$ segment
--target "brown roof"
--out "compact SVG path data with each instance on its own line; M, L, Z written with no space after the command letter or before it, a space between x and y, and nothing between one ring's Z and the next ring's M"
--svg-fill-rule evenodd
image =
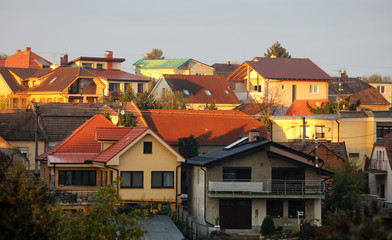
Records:
M250 116L252 116L263 113L268 107L270 105L267 103L244 103L234 108L233 110L238 110Z
M34 140L35 118L33 113L30 109L26 109L20 110L16 109L14 110L0 110L0 136L1 136L8 141L18 140L20 141L25 140L32 141ZM41 139L43 139L43 136L40 132L39 137Z
M262 123L239 111L229 110L152 110L142 111L143 116L150 128L159 135L167 142L172 145L177 145L179 138L188 137L192 134L197 140L200 145L227 145L236 141L241 137L247 136L249 131L253 129L259 129L261 138L270 139Z
M247 73L247 66L251 67L255 71L263 77L267 79L292 80L309 80L326 81L330 81L331 77L309 59L305 58L265 58L257 57L252 61L246 61L231 74L228 77L229 80L238 81L243 81Z
M226 77L232 73L236 68L240 66L240 64L232 64L230 62L226 63L216 63L210 66L216 69L215 70L214 74L217 75L224 75L222 76Z
M18 82L9 70L8 68L0 68L0 75L2 76L6 83L8 85L12 92L25 91L26 89L25 87Z
M133 74L119 70L98 70L92 69L88 71L90 71L100 77L106 80L116 81L120 81L139 82L151 82L151 80L147 78Z
M96 75L85 69L81 67L59 67L43 77L45 79L38 86L30 88L29 91L63 91L65 88L79 77L84 77L91 78L96 77Z
M324 160L324 164L323 168L333 168L335 169L341 166L342 163L347 160L347 154L345 144L344 142L338 143L333 143L329 142L319 142L318 155L320 159ZM286 142L278 143L293 149L310 155L315 156L315 142L308 142L308 141L304 143L300 142Z
M223 76L211 75L175 75L163 74L163 76L166 81L171 88L173 92L178 91L188 90L189 96L183 95L189 99L190 103L200 103L207 104L215 100L217 104L239 104L241 103L233 91L229 86L227 79ZM206 90L208 90L212 95L207 95Z
M9 68L9 70L19 77L23 79L30 78L30 77L37 78L45 75L51 72L53 70L50 68L39 69L33 68Z
M110 58L94 57L87 57L81 56L69 62L68 65L69 65L75 62L84 60L85 61L90 61L107 62L124 62L125 60L125 58Z

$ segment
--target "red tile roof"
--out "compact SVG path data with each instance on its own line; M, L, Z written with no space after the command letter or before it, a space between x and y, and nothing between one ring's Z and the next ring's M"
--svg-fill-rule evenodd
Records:
M211 103L214 99L216 102L216 104L239 104L241 103L233 91L229 86L227 79L223 76L211 75L175 75L163 74L164 78L173 91L180 91L187 90L191 95L185 97L189 98L190 103L201 103L206 104ZM205 91L208 90L211 94L211 96L208 96Z
M326 81L330 81L332 78L320 68L309 59L305 58L265 58L257 57L252 61L247 61L243 63L232 73L228 77L229 80L236 81L243 81L247 73L247 66L249 66L263 77L267 79L292 80L309 80Z
M26 50L24 51L19 51L13 55L8 57L6 60L6 64L5 65L6 67L25 68L42 68L42 64L38 63L41 62L45 63L45 65L51 65L52 63L36 54L32 52L30 48L26 48Z
M130 128L128 127L97 127L96 132L96 140L101 141L117 141L119 140L126 134L130 131Z
M312 108L315 108L317 106L321 107L326 104L329 100L327 99L316 99L300 100L296 99L298 100L294 100L294 101L286 112L285 115L289 116L300 115L312 115L312 114L308 108L307 106L307 102Z
M147 78L133 74L119 70L98 70L92 69L88 71L90 71L92 72L101 78L106 79L104 80L119 81L139 82L151 82L151 80Z
M107 162L119 153L127 146L140 136L141 134L145 132L148 128L143 128L134 127L132 128L128 128L128 132L120 139L114 144L107 149L96 156L93 160L99 162Z
M239 111L229 110L224 111L222 110L148 110L144 111L141 111L148 125L152 130L160 135L165 141L171 145L176 145L179 138L188 137L192 134L197 140L200 145L227 145L233 143L241 137L247 136L249 131L253 129L258 129L262 138L269 139L268 135L262 123Z

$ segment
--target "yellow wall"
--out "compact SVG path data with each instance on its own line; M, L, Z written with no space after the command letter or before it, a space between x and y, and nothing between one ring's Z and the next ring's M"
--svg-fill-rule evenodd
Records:
M143 188L120 188L120 195L124 200L133 201L138 201L142 200L149 201L170 201L174 202L176 198L176 176L177 178L177 193L179 194L181 189L180 178L180 167L176 174L176 167L181 164L177 161L177 157L172 153L154 137L148 134L120 156L120 164L116 168L122 171L143 171ZM151 188L151 171L174 171L174 188ZM152 142L152 154L143 154L143 142L148 141Z
M30 163L30 170L34 170L35 168L35 142L33 141L8 141L11 145L17 148L28 148L28 159ZM45 145L43 141L39 141L38 144L38 155L41 155L45 150Z

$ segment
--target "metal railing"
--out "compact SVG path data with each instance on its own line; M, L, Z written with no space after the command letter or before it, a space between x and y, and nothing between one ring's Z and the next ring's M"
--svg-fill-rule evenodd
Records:
M248 194L272 194L295 195L316 194L320 195L325 193L325 185L324 181L320 180L290 180L270 179L266 179L256 180L252 179L250 180L210 180L208 189L209 193L225 193Z
M371 159L371 160L370 164L369 169L374 170L381 170L386 171L387 169L387 162L388 161L384 160Z
M94 195L98 192L96 191L87 191L83 190L69 191L65 191L58 189L54 189L56 190L46 193L49 195L59 200L61 204L78 204L85 203L90 201L93 195Z

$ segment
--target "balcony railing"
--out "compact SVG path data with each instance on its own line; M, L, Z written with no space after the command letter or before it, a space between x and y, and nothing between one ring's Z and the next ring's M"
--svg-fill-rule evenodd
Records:
M271 179L257 180L251 179L253 180L210 180L208 189L209 193L222 193L245 194L259 194L296 195L315 194L320 195L324 194L325 190L325 186L324 181L320 180L277 180Z
M64 191L57 189L53 190L55 191L48 192L48 196L49 195L59 200L61 204L66 204L64 205L73 204L79 204L86 203L90 201L93 195L94 195L98 192L96 191L82 191L84 190L76 191Z
M387 171L387 162L386 160L382 160L372 159L370 163L369 169L374 170L378 170Z

